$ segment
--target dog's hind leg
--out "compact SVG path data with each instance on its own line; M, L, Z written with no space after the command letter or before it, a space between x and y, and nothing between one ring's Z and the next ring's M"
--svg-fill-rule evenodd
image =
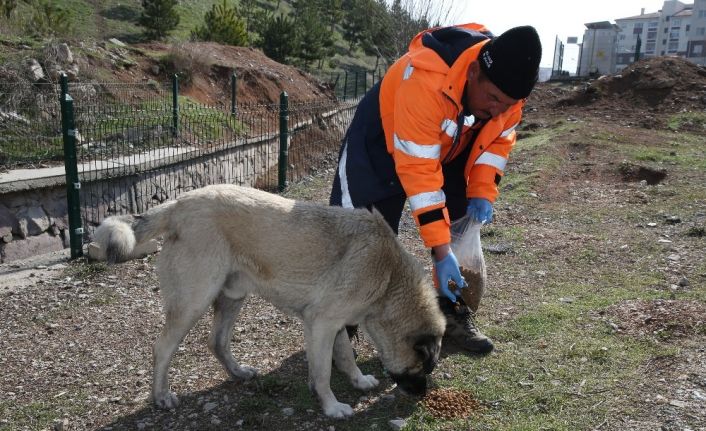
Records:
M178 405L178 400L175 394L169 390L168 371L171 360L179 345L188 332L206 311L214 296L207 294L200 295L186 293L197 291L188 289L180 282L181 286L174 285L172 294L164 294L165 323L162 331L155 343L153 353L154 365L153 386L152 390L154 403L161 408L171 409ZM186 295L179 298L175 293Z
M213 303L214 316L212 328L208 343L209 348L214 355L220 362L226 371L233 379L248 380L255 376L258 372L255 368L239 365L233 356L230 350L230 342L234 323L246 298L232 299L221 292Z
M355 388L366 391L371 389L379 384L378 380L372 375L363 375L356 363L349 337L345 328L342 328L337 334L335 339L333 351L336 367L348 377L351 383Z
M306 351L309 369L309 386L319 399L325 414L330 417L337 418L344 418L353 414L353 410L350 405L338 402L330 387L330 383L333 347L336 336L336 330L331 328L330 322L308 322L305 319L304 330L306 345Z
M178 310L173 307L165 307L166 313L166 319L164 327L154 346L153 355L154 362L153 389L153 399L157 407L168 409L175 408L178 404L178 400L175 393L171 392L169 388L168 375L169 364L180 343L188 332L203 313L188 313L194 309Z

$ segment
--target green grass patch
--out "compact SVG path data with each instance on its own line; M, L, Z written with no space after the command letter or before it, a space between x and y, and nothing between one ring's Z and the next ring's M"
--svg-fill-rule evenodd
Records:
M672 130L678 131L684 129L696 131L699 130L706 131L706 113L702 112L683 112L672 116L667 121L667 127Z

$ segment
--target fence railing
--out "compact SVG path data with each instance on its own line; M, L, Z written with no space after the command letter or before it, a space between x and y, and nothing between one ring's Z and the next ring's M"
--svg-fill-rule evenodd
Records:
M105 217L113 214L138 213L187 191L214 183L231 183L251 186L272 191L282 190L289 182L295 182L335 162L343 136L355 109L355 100L334 99L312 103L292 101L282 92L280 104L243 104L236 101L237 92L233 91L230 100L219 106L202 105L178 94L178 79L167 85L143 84L68 83L64 80L58 90L40 89L56 97L58 107L47 102L38 118L46 118L46 125L31 121L20 133L36 139L0 141L0 151L7 157L0 161L8 169L32 164L61 163L65 165L72 257L80 256L83 243L91 239L93 230ZM29 114L17 103L15 112L0 103L0 112L13 114L22 119L29 119ZM49 140L30 132L38 128L51 131ZM50 150L54 155L51 159L42 159ZM14 118L10 122L25 122Z

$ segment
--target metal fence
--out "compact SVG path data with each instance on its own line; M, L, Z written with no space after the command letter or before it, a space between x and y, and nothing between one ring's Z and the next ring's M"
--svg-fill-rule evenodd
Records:
M53 162L63 162L63 157L59 100L60 96L59 86L52 84L32 84L26 81L0 82L0 169L10 169L18 166L25 167L40 167Z
M202 105L180 95L177 78L170 85L149 84L69 83L64 79L60 87L32 88L32 92L45 94L46 102L30 111L27 104L7 97L10 92L0 93L0 131L14 128L14 135L5 135L0 142L0 167L34 166L39 167L52 162L65 164L72 257L80 256L83 243L91 239L93 229L107 216L115 214L138 213L187 191L214 183L229 183L247 185L271 191L281 190L290 182L295 182L335 163L343 136L355 110L357 99L310 102L289 101L284 92L279 104L242 104L236 102L236 91L220 106Z

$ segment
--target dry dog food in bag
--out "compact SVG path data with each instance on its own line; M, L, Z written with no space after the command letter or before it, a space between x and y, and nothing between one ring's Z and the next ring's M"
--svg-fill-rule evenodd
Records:
M469 286L460 290L464 302L475 312L477 310L485 288L486 280L486 267L481 244L480 235L481 223L471 221L470 216L465 216L451 224L451 233L452 237L451 248L458 261L461 273Z

